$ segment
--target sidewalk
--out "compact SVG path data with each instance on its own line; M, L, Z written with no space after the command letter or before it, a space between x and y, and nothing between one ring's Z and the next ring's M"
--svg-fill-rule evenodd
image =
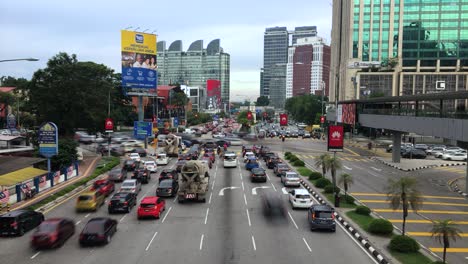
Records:
M451 166L466 165L466 162L460 161L450 161L439 159L407 159L401 158L399 163L394 163L391 158L373 157L373 159L393 168L404 171L412 171L429 168Z
M80 175L70 180L61 183L45 191L35 195L33 199L23 200L10 206L10 210L22 209L41 201L51 195L80 180L92 174L98 163L101 158L100 156L85 156L82 162L79 166L78 171Z

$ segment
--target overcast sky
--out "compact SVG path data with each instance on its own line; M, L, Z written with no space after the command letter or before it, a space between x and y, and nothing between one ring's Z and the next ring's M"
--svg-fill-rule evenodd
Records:
M231 95L233 99L253 98L259 95L259 70L262 66L263 56L263 34L266 27L285 26L291 29L297 26L317 26L318 34L329 41L331 33L331 0L242 0L230 1L200 0L168 1L134 0L130 1L108 0L0 0L0 60L29 57L39 58L39 62L0 62L0 76L6 75L30 79L36 69L44 68L48 59L59 52L75 53L80 61L92 61L105 64L120 73L120 30L130 26L151 32L155 30L159 40L165 40L169 45L173 40L182 39L184 51L194 40L203 39L205 47L213 39L220 38L223 50L231 55Z

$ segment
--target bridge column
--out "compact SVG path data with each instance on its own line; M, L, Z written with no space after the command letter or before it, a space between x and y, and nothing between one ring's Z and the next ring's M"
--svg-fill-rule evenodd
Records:
M392 162L396 163L400 163L401 151L401 132L399 131L393 131L393 138L392 157Z

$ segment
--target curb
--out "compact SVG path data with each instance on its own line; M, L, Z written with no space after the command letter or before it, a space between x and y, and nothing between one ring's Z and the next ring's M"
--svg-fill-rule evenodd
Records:
M442 167L457 166L465 165L467 164L463 162L461 163L450 163L438 165L427 165L413 168L409 169L402 168L397 165L387 162L376 157L371 157L371 159L379 162L391 167L399 170L408 172L411 171L415 171L423 169L438 167Z
M369 241L368 241L354 228L347 222L337 213L335 211L335 215L338 220L347 230L350 233L359 241L378 262L382 264L386 264L390 263L389 261L385 259L383 255L372 246ZM327 202L321 198L321 196L316 193L303 179L300 179L301 184L322 204L326 204Z
M454 191L465 197L468 197L468 194L460 190L460 189L456 183L453 188L454 188Z

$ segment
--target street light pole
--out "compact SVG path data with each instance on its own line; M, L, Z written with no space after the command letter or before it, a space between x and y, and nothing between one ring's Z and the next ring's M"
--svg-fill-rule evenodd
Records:
M0 62L5 62L20 61L39 61L39 59L35 58L21 58L19 59L10 59L0 60Z

